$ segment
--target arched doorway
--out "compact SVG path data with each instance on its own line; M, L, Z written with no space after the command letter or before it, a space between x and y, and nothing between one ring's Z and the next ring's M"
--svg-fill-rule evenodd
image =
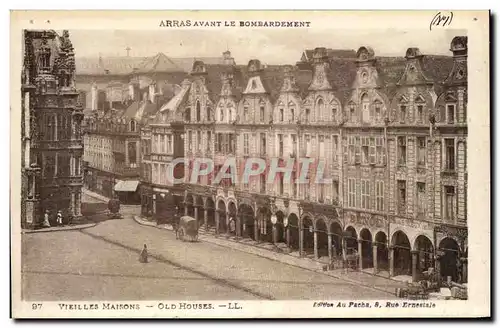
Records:
M293 213L290 213L288 217L288 224L287 228L289 232L288 233L289 238L287 242L288 242L288 246L293 250L298 250L300 246L299 245L300 240L299 233L300 235L299 228L299 221L297 215Z
M362 256L362 260L363 268L372 268L373 266L373 258L372 239L372 235L370 231L365 228L361 230L360 235L361 242Z
M223 200L219 200L217 206L217 212L219 217L218 228L219 233L226 233L227 231L226 212L226 205Z
M344 238L346 251L346 255L357 253L358 249L358 239L356 231L352 226L348 226L350 227L347 227L344 234Z
M270 213L268 209L263 207L260 207L258 213L259 235L261 241L266 242L273 243L273 239L272 224L270 217Z
M237 235L237 231L240 227L237 226L236 213L236 206L234 202L230 201L228 205L228 232L232 235Z
M439 250L441 254L440 263L440 267L441 277L446 280L449 275L453 281L458 281L459 275L459 267L458 262L460 258L459 247L457 243L454 239L447 237L442 240L439 245Z
M328 231L327 226L323 218L318 218L316 221L317 246L318 248L318 258L327 257L328 259Z
M339 222L335 221L331 223L330 228L330 232L332 235L332 257L335 258L342 257L342 251L343 247L342 242L342 228Z
M427 236L423 235L419 235L415 240L414 249L418 251L417 254L418 258L417 259L417 274L421 276L422 272L428 271L429 268L434 267L433 259L434 257L434 249L431 240Z
M389 269L389 261L388 254L389 256L387 245L387 236L383 231L379 231L375 236L375 244L377 247L377 266L379 271L388 271Z
M305 255L314 253L314 239L313 224L312 220L309 216L305 216L302 220L303 242L303 251Z
M276 228L276 243L286 243L286 236L284 224L284 213L281 211L276 212L277 222L275 226Z
M198 225L201 226L204 224L204 215L203 200L201 196L195 196L195 205L193 205L197 208L196 212Z
M407 275L411 276L411 246L408 238L406 234L400 230L393 234L392 240L392 244L394 248L394 275Z
M215 205L212 199L213 198L207 198L205 206L205 208L207 212L207 227L205 228L214 227L215 227Z
M254 211L252 207L246 204L241 204L238 211L240 218L242 229L242 237L245 238L250 238L256 241L255 234L254 226L255 224Z
M193 203L194 199L193 195L189 194L188 194L185 201L185 205L187 209L187 215L193 217L194 217L194 205Z

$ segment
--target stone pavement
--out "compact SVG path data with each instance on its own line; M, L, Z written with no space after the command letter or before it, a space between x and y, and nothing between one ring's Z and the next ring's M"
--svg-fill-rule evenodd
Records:
M406 283L362 272L342 269L323 271L323 264L308 258L302 258L292 255L283 253L279 253L259 245L252 245L240 241L236 241L221 235L217 237L212 234L200 231L199 240L209 242L220 246L229 248L269 259L311 271L324 274L333 277L358 285L382 291L387 293L394 294L396 288L406 287ZM174 229L169 225L163 225L157 226L155 222L148 221L138 216L134 216L134 220L139 224L171 231Z

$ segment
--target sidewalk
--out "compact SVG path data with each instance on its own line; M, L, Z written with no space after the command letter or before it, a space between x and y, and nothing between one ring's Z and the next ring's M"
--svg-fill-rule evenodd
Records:
M323 271L323 264L308 258L302 258L295 255L283 253L278 253L274 251L257 244L251 245L242 241L237 241L227 238L222 235L217 237L212 234L201 231L199 233L199 240L212 243L221 246L255 255L311 271L320 273L355 284L389 293L394 295L395 289L405 287L406 283L378 276L363 272L355 271L349 271L347 272L343 269L338 269L327 271ZM165 230L174 231L170 225L162 225L158 226L155 222L148 221L134 215L134 220L139 224Z
M57 226L46 228L34 229L36 230L23 229L21 233L24 234L36 233L51 232L64 231L75 230L79 230L93 227L97 225L97 223L93 222L91 223L86 223L74 225L64 226Z

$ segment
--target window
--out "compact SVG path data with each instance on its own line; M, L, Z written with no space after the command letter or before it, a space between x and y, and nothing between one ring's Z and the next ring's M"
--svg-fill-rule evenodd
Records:
M363 122L368 123L370 122L370 103L369 98L367 94L364 94L361 99L362 107L362 114Z
M228 142L229 152L230 154L234 154L235 150L235 135L230 133L230 134L226 135L228 136Z
M348 152L349 156L349 163L354 164L355 160L355 138L353 137L349 137L349 148Z
M207 143L206 148L207 152L210 152L211 151L212 135L211 131L207 131Z
M167 136L167 153L171 154L173 152L172 145L172 136L173 135L169 134Z
M130 123L130 131L132 132L136 132L136 122L133 120L131 120Z
M284 122L284 110L283 108L279 108L279 120L280 122Z
M265 108L264 104L261 103L260 106L260 120L261 122L265 122Z
M382 181L376 181L376 185L375 183L376 189L376 210L379 211L384 211L384 182Z
M190 120L191 122L191 111L190 113L191 109L190 108L186 108L185 113L185 118L184 116L185 121L189 122Z
M211 121L211 111L210 107L207 107L206 110L206 119L207 121Z
M381 111L382 103L381 105L380 101L376 101L374 105L375 109L375 118L377 122L380 122L382 118L382 109Z
M424 123L424 106L422 105L417 105L417 122L420 123Z
M296 157L297 145L297 136L295 134L291 134L292 148L291 152L292 156Z
M259 150L260 148L260 153L262 156L266 155L266 147L267 149L266 142L266 133L260 133L260 143Z
M188 131L188 150L191 151L192 151L192 141L193 143L192 131Z
M355 140L356 145L355 150L355 163L357 164L361 162L361 141L360 137L356 137Z
M455 150L454 139L445 139L445 170L454 171L455 169Z
M349 122L350 122L354 123L356 120L356 105L354 103L350 103L349 106Z
M316 120L318 122L323 121L324 107L324 101L321 99L319 99L317 103L317 107Z
M400 123L405 123L406 121L407 108L406 105L400 105Z
M337 203L339 199L339 182L337 181L333 181L332 186L332 196L334 203Z
M245 104L243 110L243 116L244 122L248 122L248 114L249 108L248 110L248 105Z
M373 138L369 138L369 163L372 164L376 164L376 153L375 138L371 137Z
M325 158L325 145L324 136L320 135L322 136L319 136L319 154L320 158Z
M348 181L348 206L351 207L356 207L355 196L356 198L356 190L355 179L351 178L349 178Z
M398 137L398 165L401 166L405 166L406 164L406 137Z
M406 213L406 181L402 180L398 180L397 182L398 194L398 214L402 214Z
M278 174L279 184L279 191L278 189L279 195L283 195L284 191L284 173L280 173Z
M370 149L369 144L369 139L365 137L363 138L362 139L362 163L364 164L368 164L369 162L369 153Z
M361 207L365 209L370 209L370 185L369 180L361 180Z
M444 205L444 219L447 221L454 221L455 196L455 188L452 186L445 186L444 189L445 204Z
M198 122L201 122L201 108L200 103L201 102L197 101L196 106L196 118Z
M324 199L325 195L324 194L324 190L325 184L323 183L319 183L318 185L317 183L318 189L318 202L320 203L324 203Z
M265 194L266 190L266 177L265 173L262 173L260 176L260 192L261 194Z
M446 122L449 124L453 124L455 121L455 111L456 107L455 104L448 104L446 107Z
M338 137L339 136L336 135L332 136L332 154L333 162L336 163L338 162Z
M308 123L310 120L310 110L308 107L305 111L305 123Z
M224 112L222 108L220 108L219 113L219 119L221 122L224 121Z
M62 177L67 177L71 175L70 172L71 165L70 164L70 156L67 154L63 154L59 153L58 155L57 153L57 176Z
M417 137L417 148L418 146L417 153L417 166L424 167L425 167L426 163L426 138L424 137Z
M202 142L201 131L198 130L197 133L197 150L200 151L201 151L202 147Z
M291 105L290 108L290 120L291 122L295 122L295 105Z
M132 167L136 167L137 163L137 157L136 146L136 142L129 142L128 145L128 152L129 162Z
M159 136L161 141L160 144L160 152L162 153L166 153L166 135L161 135Z
M383 165L385 164L385 160L384 145L384 139L382 138L376 138L376 163L379 165Z
M421 216L425 215L426 209L426 187L425 183L419 182L417 182L417 215Z
M250 134L247 133L243 134L243 143L244 147L243 151L244 155L248 155L249 153L249 135Z
M331 111L332 116L332 120L334 123L337 119L337 116L338 110L336 105L335 104L332 108L332 113Z
M311 138L309 134L307 134L304 136L305 140L305 154L303 154L307 157L310 157L311 155Z

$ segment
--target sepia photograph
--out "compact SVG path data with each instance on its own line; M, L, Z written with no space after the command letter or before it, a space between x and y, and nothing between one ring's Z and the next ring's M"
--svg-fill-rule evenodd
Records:
M489 203L476 197L475 206L483 209L482 217L470 216L469 171L477 182L488 183L489 167L480 167L480 162L489 160L489 145L473 160L470 154L484 139L468 140L476 117L489 124L489 107L479 110L477 101L468 111L471 65L471 39L478 36L459 24L461 12L427 12L419 28L349 28L315 23L314 15L248 15L226 12L219 19L206 13L179 12L151 19L150 27L107 28L97 21L95 28L57 23L57 16L35 29L24 23L17 33L19 69L13 73L19 111L12 137L19 163L10 167L19 177L12 204L12 233L18 244L18 296L29 316L109 316L117 310L132 318L145 310L169 317L211 317L224 310L224 317L240 317L250 301L308 301L302 306L324 312L316 316L356 316L356 310L379 311L372 316L391 316L390 308L418 309L423 316L455 307L467 308L475 275L469 249L481 244L489 255L489 237L480 242L468 237L477 224L489 224ZM288 311L270 309L255 316L279 317ZM462 13L479 17L488 26L488 12ZM379 23L384 14L369 13ZM489 76L485 65L482 81Z

